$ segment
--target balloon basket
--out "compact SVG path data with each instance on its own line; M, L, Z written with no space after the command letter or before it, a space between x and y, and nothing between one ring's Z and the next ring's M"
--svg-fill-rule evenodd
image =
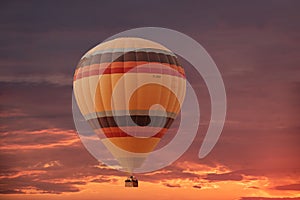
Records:
M138 180L133 176L128 177L125 181L125 187L138 187Z

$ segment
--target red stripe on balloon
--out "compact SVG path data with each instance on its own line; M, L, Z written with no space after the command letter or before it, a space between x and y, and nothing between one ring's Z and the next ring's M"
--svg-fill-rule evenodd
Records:
M99 138L107 137L105 138L122 137L139 137L137 136L133 136L128 134L122 130L116 127L114 129L108 128L102 128L93 130L97 133L97 135L102 137ZM162 130L150 137L161 138L162 138L165 133L166 133L167 129L163 128Z
M126 67L117 67L110 65L103 65L108 67L102 67L98 65L92 65L83 67L76 70L74 77L74 81L82 78L91 76L108 74L125 73L145 73L164 74L171 75L180 77L185 78L185 74L183 69L179 66L174 65L170 65L162 64L166 67L163 68L147 67L140 67L139 69L139 65L136 64L130 65ZM156 64L158 63L154 63L152 64Z
M144 68L135 70L131 70L135 68L136 67L131 67L133 68L122 68L106 69L94 70L82 72L79 72L75 78L74 76L74 81L79 79L91 76L108 74L127 73L143 73L162 74L162 75L164 74L181 77L181 78L185 78L185 75L179 72L169 69L158 69Z

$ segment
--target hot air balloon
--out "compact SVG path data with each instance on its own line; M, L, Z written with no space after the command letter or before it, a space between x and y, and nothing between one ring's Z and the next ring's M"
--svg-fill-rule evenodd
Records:
M125 181L125 185L129 186L128 182L132 182L132 175L135 169L142 167L144 161L147 157L155 148L161 139L167 132L180 110L181 105L184 99L186 88L186 82L184 70L178 63L176 55L161 44L148 40L140 38L126 37L122 37L105 42L98 45L87 52L80 60L76 68L73 85L75 98L81 113L105 146L109 150L125 171L129 173L130 177ZM131 186L137 186L137 179L136 182Z

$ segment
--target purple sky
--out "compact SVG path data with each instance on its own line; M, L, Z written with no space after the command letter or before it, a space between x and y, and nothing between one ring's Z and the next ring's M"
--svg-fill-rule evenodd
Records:
M145 1L109 1L105 2L95 1L0 1L0 130L1 150L0 154L1 186L1 193L21 193L30 186L41 192L50 193L75 192L80 190L78 186L87 184L85 177L103 173L106 178L91 180L95 182L111 182L110 175L125 175L114 170L94 167L98 163L86 151L76 135L71 110L72 79L75 67L81 56L92 47L114 34L132 28L150 26L170 28L187 34L202 44L217 64L224 80L228 101L228 113L223 133L214 150L203 161L197 158L198 149L207 128L207 121L210 117L209 96L203 80L194 74L192 69L184 62L188 80L199 88L199 97L202 119L199 133L194 143L179 161L167 168L171 173L150 176L142 175L143 181L156 182L161 178L166 180L176 177L197 178L197 174L185 172L180 164L186 161L211 167L223 166L231 170L222 174L210 173L202 179L214 182L227 180L234 181L242 181L247 176L274 178L294 177L295 182L285 183L274 183L272 190L286 190L299 191L300 171L299 153L300 149L300 104L300 16L299 12L300 1L191 1L179 4L172 1ZM68 178L70 182L55 184L49 180ZM164 184L168 187L181 186ZM77 182L71 177L77 177ZM244 200L253 198L240 198Z

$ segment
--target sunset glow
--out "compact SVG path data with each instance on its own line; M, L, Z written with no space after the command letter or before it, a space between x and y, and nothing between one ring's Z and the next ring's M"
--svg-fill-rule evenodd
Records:
M300 74L299 15L300 1L213 1L206 2L200 1L190 2L160 1L97 2L84 3L63 1L58 4L51 1L11 1L1 2L0 83L0 199L6 200L41 199L50 200L59 199L68 200L97 199L194 200L300 200L300 131L299 126ZM82 55L89 49L114 34L132 28L147 26L165 27L185 33L201 44L205 48L217 65L223 78L227 97L227 113L224 129L215 147L205 158L199 159L198 154L209 125L211 114L211 102L206 84L190 63L182 58L178 58L185 71L186 78L198 92L197 96L201 113L199 129L193 143L179 159L170 165L159 170L135 175L139 181L139 188L125 188L124 184L127 174L100 163L85 148L77 133L72 116L72 81L76 65ZM172 140L179 122L175 120L174 125L166 134L157 149ZM182 112L180 117L190 120L188 113Z

